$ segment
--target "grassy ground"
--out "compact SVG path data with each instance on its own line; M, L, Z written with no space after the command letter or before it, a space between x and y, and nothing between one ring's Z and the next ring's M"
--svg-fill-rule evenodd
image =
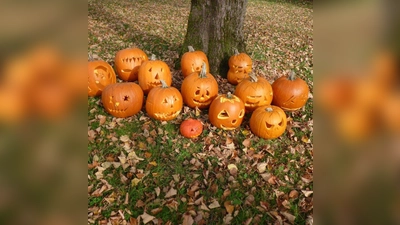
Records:
M289 120L286 132L276 140L265 140L254 136L249 129L249 114L245 119L240 128L233 131L223 131L215 128L209 123L206 109L200 113L186 107L178 118L169 122L160 122L149 118L143 110L136 115L125 119L117 119L107 114L103 109L99 98L89 98L88 103L88 224L273 224L277 223L302 224L312 224L313 200L313 111L312 95L303 109L287 114ZM190 5L188 0L166 0L160 1L138 0L89 0L88 31L88 52L113 64L113 58L118 50L129 47L139 47L149 55L154 54L169 65L173 74L173 85L179 89L182 81L180 71L173 68L174 62L178 57L178 50L183 41ZM272 83L276 78L293 70L308 83L312 94L313 86L313 52L312 33L313 27L312 6L305 4L250 0L248 4L244 31L247 38L247 53L252 57L255 71L266 78ZM188 140L179 135L179 125L186 117L196 117L204 122L204 132L198 139ZM235 87L219 77L220 92L234 91Z

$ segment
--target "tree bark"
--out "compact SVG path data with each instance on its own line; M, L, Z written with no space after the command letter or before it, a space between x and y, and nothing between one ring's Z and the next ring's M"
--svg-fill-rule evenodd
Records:
M219 75L223 77L227 76L229 57L234 53L233 49L235 48L239 50L239 52L245 52L245 47L243 29L247 0L191 0L191 8L188 23L187 31L184 43L180 55L188 51L187 46L191 45L196 50L201 50L207 54L210 66L210 72L214 75Z

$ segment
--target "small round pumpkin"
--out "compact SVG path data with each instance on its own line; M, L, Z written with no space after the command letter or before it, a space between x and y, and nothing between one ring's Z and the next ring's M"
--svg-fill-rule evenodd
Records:
M182 122L180 126L180 131L181 135L187 138L195 138L202 134L203 128L203 127L202 123L198 120L190 118Z
M282 109L278 107L273 105L263 106L257 108L252 114L250 120L250 128L253 133L259 137L266 139L272 139L276 138L280 136L285 132L287 124L287 118L285 113Z
M146 100L146 111L149 115L151 117L158 120L167 121L174 119L178 116L182 109L183 103L182 96L178 89L169 86L161 79L162 86L158 86L153 88L149 93Z
M100 96L103 90L107 85L116 83L116 76L114 71L110 64L102 60L98 60L94 61L89 61L88 66L88 96L94 97L95 96Z
M299 109L303 107L306 103L308 99L309 92L309 88L306 82L300 78L296 78L295 74L293 71L287 76L283 76L275 80L271 86L272 86L274 96L273 97L272 104L278 106L284 110L289 111L294 111Z
M138 78L138 74L139 68L143 62L148 61L148 57L146 53L140 49L138 48L126 48L128 49L123 49L118 51L115 56L114 63L115 61L115 70L118 75L119 78L125 81L136 81Z
M188 46L188 52L187 52L182 55L181 62L181 66L182 74L185 78L186 77L195 72L200 72L202 67L202 64L205 63L206 65L206 72L209 73L209 63L206 54L202 51L197 50L196 52L192 46Z
M234 49L234 53L235 54L230 57L228 62L229 68L227 75L228 82L234 85L236 85L246 78L249 77L249 74L252 70L252 59L245 53L239 53L237 49Z
M229 93L220 95L214 99L209 108L209 119L212 124L216 127L225 130L231 130L235 129L240 126L243 120L245 113L245 109L243 101L238 97L228 92Z
M102 94L102 98L101 98L103 106L107 112L115 117L119 117L123 118L135 115L140 111L143 105L144 95L142 90L138 84L131 82L124 82L122 83L118 83L109 85L104 89Z
M242 80L236 87L234 94L244 101L246 112L250 112L254 111L258 107L268 105L272 103L273 93L272 88L270 84L266 79L262 77L258 77L250 73L250 77Z
M206 65L207 64L203 63L201 72L195 72L185 78L182 83L181 90L182 95L184 103L190 107L193 108L197 107L201 109L210 107L209 106L216 97L217 97L218 93L218 84L216 80L212 74L206 72Z
M160 86L162 85L161 80L165 80L163 81L169 86L170 86L172 82L172 78L170 70L168 66L165 62L160 60L156 60L155 55L152 55L150 59L151 60L146 61L140 66L139 71L138 78L138 82L140 86L145 94L148 94L151 89L155 87Z

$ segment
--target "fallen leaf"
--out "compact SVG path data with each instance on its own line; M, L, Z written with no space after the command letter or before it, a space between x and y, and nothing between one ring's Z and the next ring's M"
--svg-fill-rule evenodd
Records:
M127 157L127 159L133 160L137 160L140 161L144 160L144 159L137 156L135 152L136 151L133 151L129 153Z
M220 205L217 200L214 200L208 207L211 209L220 207Z
M158 187L155 188L156 196L158 197L160 194L160 188Z
M232 214L233 210L234 212L234 207L231 203L231 201L225 201L224 204L224 206L226 210L229 214Z
M168 198L176 195L177 194L177 190L172 187L171 187L167 193L166 192L165 198Z
M249 148L251 144L251 140L248 138L246 139L241 143L244 145L244 146L248 148L248 146Z
M131 184L132 187L138 186L137 185L141 180L137 178L133 178L135 179L132 179Z
M313 191L302 190L302 193L306 196L304 197L309 197L312 193L313 195Z
M265 162L261 162L263 163L258 163L257 165L257 169L259 173L264 173L266 171L267 163Z
M185 213L183 216L183 220L182 225L191 225L195 222L194 221L190 213Z
M145 212L141 215L142 220L143 218L143 223L146 224L154 219L155 217L150 215Z
M292 224L293 224L296 217L293 215L287 212L282 212L281 214Z
M228 214L224 216L223 220L223 224L231 224L233 217L231 214Z
M120 137L120 139L122 142L126 142L130 141L129 136L128 135L124 135Z

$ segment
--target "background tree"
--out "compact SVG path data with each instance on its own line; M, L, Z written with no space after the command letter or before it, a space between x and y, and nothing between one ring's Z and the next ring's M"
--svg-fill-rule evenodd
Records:
M191 6L186 36L181 52L181 55L188 50L187 46L191 45L196 50L201 50L205 52L208 57L210 66L210 72L214 75L218 75L226 77L228 69L228 61L230 56L233 55L233 49L235 48L239 50L239 52L245 52L245 47L243 29L247 0L191 0Z

